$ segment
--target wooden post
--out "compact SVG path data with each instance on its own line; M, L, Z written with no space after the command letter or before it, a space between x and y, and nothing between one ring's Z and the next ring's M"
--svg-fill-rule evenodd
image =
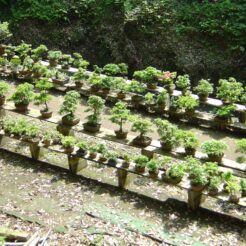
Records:
M188 189L188 207L193 210L195 210L199 208L201 203L202 203L204 199L203 198L202 192L200 191L193 191L192 189Z
M117 170L118 180L118 186L121 188L125 188L132 180L132 175L128 173L128 171L123 169L119 169Z
M32 159L37 160L39 159L40 151L40 146L39 148L38 143L29 143L29 147L31 154Z
M87 167L88 163L87 164L87 160L81 159L79 157L75 156L69 154L68 157L68 162L70 171L75 174L81 170Z

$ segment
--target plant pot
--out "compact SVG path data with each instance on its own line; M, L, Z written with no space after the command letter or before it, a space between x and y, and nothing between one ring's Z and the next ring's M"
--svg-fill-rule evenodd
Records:
M209 161L214 162L221 163L222 161L222 157L223 159L224 154L219 156L218 155L214 155L208 154Z
M16 104L15 102L15 107L17 112L26 112L28 109L29 104L22 103Z
M102 91L103 95L105 96L109 94L110 90L110 88L103 88Z
M172 95L176 87L174 84L168 84L170 85L166 85L165 88L169 94L170 95Z
M226 128L231 121L231 120L232 119L223 117L215 116L214 119L214 126L218 129L222 130L226 129Z
M32 71L30 70L21 70L20 72L19 70L19 75L23 77L31 77L32 73Z
M198 94L198 95L200 102L206 102L208 98L208 94Z
M52 82L55 84L63 86L67 81L68 80L61 80L56 78L52 78Z
M5 47L2 45L0 45L0 56L3 56L5 52Z
M218 195L219 191L218 188L216 189L210 189L209 188L208 193L210 196L214 196Z
M43 140L42 142L44 146L45 147L49 147L51 144L51 140L45 139L47 140Z
M99 132L101 125L102 124L96 124L96 125L88 123L84 123L83 126L85 131L92 132L92 133Z
M187 117L193 117L195 113L195 109L185 109L185 113Z
M246 191L242 191L241 194L242 197L246 197Z
M62 147L64 148L64 152L67 154L71 154L73 152L74 148L75 147Z
M62 117L62 124L66 126L73 126L77 125L80 121L80 119L79 118L75 118L71 119L71 120L67 118L67 115L66 115Z
M50 67L56 67L58 63L57 60L51 59L50 58L49 63Z
M132 103L135 104L139 104L143 99L143 97L139 95L133 95L131 98Z
M158 170L154 171L148 171L149 173L149 177L153 178L157 178L158 176Z
M145 171L145 167L137 166L136 164L135 168L135 172L140 173L144 173Z
M147 89L151 90L155 90L157 88L157 84L159 83L155 82L149 82L151 83L147 83Z
M83 83L83 81L75 81L76 88L80 89L82 87Z
M108 161L108 165L114 167L116 166L117 162L116 160L109 159Z
M240 111L239 116L239 122L241 123L245 123L246 121L246 111Z
M117 98L120 99L124 99L126 96L126 94L122 92L118 92L117 94Z
M146 147L151 144L152 139L149 137L145 136L139 137L141 136L138 136L134 138L132 142L133 144L141 147Z
M93 84L90 88L90 93L92 93L93 94L98 92L100 88L98 86L94 85Z
M82 157L86 155L87 153L87 151L83 149L78 149L76 153L78 155L76 156Z
M122 167L125 168L129 168L130 164L129 162L123 161L122 163Z
M167 183L172 184L177 184L181 182L182 178L178 177L173 178L175 177L170 177L165 174L162 175L162 180Z
M204 190L205 186L204 185L196 184L191 182L191 190L196 192L200 192Z
M162 150L166 152L171 152L173 147L172 144L163 142L164 141L160 141Z
M90 160L91 159L95 159L97 157L97 153L95 152L90 152L89 155Z
M41 116L41 118L46 119L53 117L52 116L52 111L50 111L40 110Z
M185 148L185 154L191 156L193 156L194 158L196 150L195 148Z
M115 134L117 139L126 139L127 137L128 132L126 131L115 130Z
M240 198L238 197L240 196L234 195L230 195L229 197L229 201L233 203L237 203L235 204L239 203Z
M0 96L0 107L4 105L6 97L4 96Z
M161 112L165 111L166 105L165 103L159 103L158 105L157 103L157 108L159 112Z
M107 160L107 158L101 155L99 158L99 161L102 162L106 162Z

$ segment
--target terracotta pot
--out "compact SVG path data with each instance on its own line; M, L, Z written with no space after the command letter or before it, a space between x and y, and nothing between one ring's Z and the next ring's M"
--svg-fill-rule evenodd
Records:
M206 102L208 98L208 95L206 94L198 94L198 95L200 102Z
M109 94L110 90L110 88L106 88L102 89L103 96L104 94L105 96Z
M152 139L151 138L146 136L142 137L141 137L138 136L134 138L132 142L133 144L141 147L146 147L151 144Z
M160 171L157 170L155 171L149 171L149 177L153 178L157 178L158 176L158 172Z
M55 84L63 86L66 82L66 80L61 80L56 78L52 78L52 82Z
M204 185L196 184L192 182L191 183L191 190L197 192L202 192L200 191L204 190L205 186Z
M92 94L98 92L100 88L98 86L94 85L93 84L90 88L90 91Z
M151 83L147 83L147 88L150 90L155 90L157 87L157 82L149 82Z
M226 128L231 121L231 119L229 118L227 118L216 116L214 118L214 126L218 129L222 130L226 129Z
M129 168L130 164L129 162L123 161L122 163L122 167L125 168Z
M82 156L82 157L86 155L87 153L87 151L82 149L78 149L80 150L77 150L76 154L78 155L76 156Z
M214 196L218 195L219 191L218 189L209 189L208 192L209 195Z
M113 166L111 167L115 167L117 163L117 161L110 159L108 161L108 165Z
M157 104L157 107L158 111L164 112L163 111L165 110L166 106L166 104L164 103L161 103Z
M195 113L195 109L185 109L185 113L187 117L193 117Z
M102 162L106 162L107 160L107 158L101 155L99 158L99 161Z
M141 102L143 99L143 97L139 95L134 95L131 97L132 103L136 104Z
M122 92L118 92L117 94L117 98L120 99L124 99L126 96L126 94Z
M0 46L0 56L3 56L5 52L5 47L1 45Z
M219 156L218 155L214 155L208 154L208 157L211 162L215 162L220 163L222 162L222 157L223 159L224 154Z
M43 140L42 142L44 146L45 147L49 147L51 144L51 140Z
M56 67L58 63L57 60L51 59L50 58L49 63L50 67Z
M83 126L85 131L92 132L93 133L101 131L100 130L101 124L99 124L93 125L88 123L84 123Z
M240 199L239 196L235 195L230 195L229 200L230 202L238 204L236 203L238 203Z
M83 83L83 81L75 81L75 84L78 89L80 89L82 87Z
M22 103L18 104L15 103L15 107L17 112L26 112L28 109L29 104Z
M71 154L73 152L74 148L75 147L64 147L64 152L68 154Z
M115 130L115 134L117 139L126 139L127 137L128 132L126 131Z
M135 168L135 172L140 173L144 173L145 171L145 167L141 167L136 165Z
M246 191L242 191L241 194L242 197L246 197Z
M173 147L170 143L166 143L162 141L160 141L162 150L166 151L167 152L171 152Z
M185 148L185 154L188 155L189 155L194 157L196 152L196 149L194 148Z
M41 116L41 118L46 119L47 119L52 117L52 113L53 112L49 111L40 110Z
M4 105L6 97L4 96L0 96L0 107Z
M97 157L97 153L95 152L90 152L89 156L91 159L95 159Z
M170 177L165 174L162 175L162 180L167 183L173 184L177 184L181 182L182 178L177 177L173 178L175 177Z
M67 117L67 115L66 115L62 117L62 124L68 126L73 126L77 125L80 121L81 120L77 118L71 119L73 120L68 120Z

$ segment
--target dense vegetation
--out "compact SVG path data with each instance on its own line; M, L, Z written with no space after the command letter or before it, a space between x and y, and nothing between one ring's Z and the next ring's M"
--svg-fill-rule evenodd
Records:
M51 46L57 46L66 50L71 49L76 50L77 48L86 50L85 55L94 63L104 64L109 61L129 63L131 69L141 68L151 65L162 68L187 72L198 78L211 76L215 78L232 75L243 78L246 76L242 68L245 64L246 30L246 0L220 0L216 1L208 0L150 0L81 0L77 1L71 0L67 1L63 0L21 0L10 1L0 0L0 15L11 22L12 29L16 29L15 40L23 39L34 44L44 42ZM49 31L42 26L44 22L49 26Z

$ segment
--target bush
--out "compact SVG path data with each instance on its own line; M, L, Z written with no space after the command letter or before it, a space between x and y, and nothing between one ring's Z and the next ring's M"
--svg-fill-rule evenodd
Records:
M184 95L186 96L182 96L178 97L177 103L179 108L183 109L192 110L196 108L199 104L199 101L191 96L192 95Z
M229 146L222 141L214 140L210 140L208 141L207 141L201 145L201 147L202 151L209 155L214 155L219 156L223 155L225 151L228 147Z
M4 96L4 94L8 92L9 88L9 86L6 82L2 81L0 81L0 98Z
M158 166L158 161L154 159L153 159L149 161L148 161L147 165L147 169L151 172L156 172L158 170L159 164Z
M190 83L191 85L190 79L188 74L184 74L186 75L180 75L177 77L176 84L178 88L182 90L186 90L190 89Z
M135 79L147 84L149 83L158 82L158 78L162 75L161 71L156 69L157 68L151 67L147 67L145 70L137 71L134 72L133 77Z
M172 164L170 168L167 171L167 176L168 176L175 179L176 178L183 178L184 174L185 174L184 167L182 164Z
M74 137L70 136L66 136L62 138L61 142L64 148L68 148L73 147L76 145L76 139Z
M194 91L198 93L199 96L199 94L203 95L207 95L212 94L214 89L213 90L213 85L207 80L203 79L199 81L197 86L195 88L194 86Z
M217 109L215 113L216 116L218 117L227 119L231 117L233 112L235 111L236 107L235 105L225 105L227 106L223 106Z
M148 157L147 157L143 155L138 155L140 156L136 156L134 159L135 163L137 167L146 167L146 166L148 162Z
M130 84L128 86L128 90L129 92L138 93L143 93L147 90L146 89L143 84L135 80L132 80Z
M184 131L180 130L178 133L178 136L181 141L183 144L184 148L189 148L194 149L198 148L199 145L199 141L195 134L196 133L194 133L190 131Z
M172 72L166 71L167 72L163 72L161 76L158 79L161 84L165 85L169 85L173 84L175 77L176 79L177 74L176 72Z

